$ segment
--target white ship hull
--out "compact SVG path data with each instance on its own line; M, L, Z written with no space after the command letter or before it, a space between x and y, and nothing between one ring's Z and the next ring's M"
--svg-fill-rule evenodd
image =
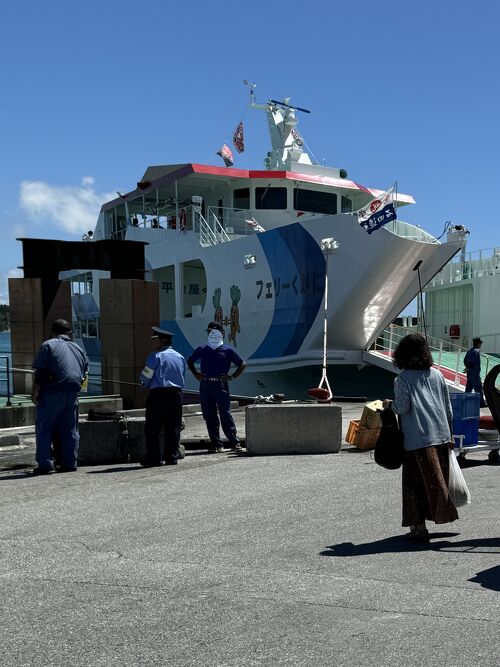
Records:
M146 251L150 278L154 279L163 268L170 265L178 266L197 259L204 266L206 281L206 299L204 305L173 319L161 318L161 326L175 332L175 348L186 356L204 340L206 324L215 318L226 325L226 338L247 361L246 382L240 382L241 392L258 390L258 380L269 387L269 380L262 380L263 375L283 370L321 364L323 348L324 293L326 261L320 247L321 239L333 236L339 241L339 250L328 258L328 364L362 364L362 353L418 293L418 278L412 267L421 259L421 278L425 285L459 249L460 243L437 244L420 242L400 237L385 228L370 236L348 215L316 216L258 234L202 249L194 232L179 234L174 230L156 230L128 229L127 239L150 241ZM231 320L231 290L236 286L241 295L237 305L237 332ZM212 303L212 296L220 289L219 313ZM245 269L244 259L247 255L255 256L255 264ZM273 383L273 390L285 390Z

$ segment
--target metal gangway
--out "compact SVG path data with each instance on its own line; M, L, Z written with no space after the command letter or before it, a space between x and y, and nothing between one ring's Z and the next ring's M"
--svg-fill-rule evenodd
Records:
M427 336L428 341L434 360L434 367L442 373L450 389L454 391L464 391L467 379L464 369L463 360L468 348L430 336ZM378 337L369 349L363 352L363 360L370 363L391 371L397 372L393 364L393 353L400 340L410 333L416 333L417 329L413 327L406 327L390 324ZM481 377L483 381L490 369L500 363L500 359L491 355L480 353L481 361Z

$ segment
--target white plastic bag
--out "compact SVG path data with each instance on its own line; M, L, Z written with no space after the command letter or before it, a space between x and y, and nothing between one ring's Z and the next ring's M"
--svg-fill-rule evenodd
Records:
M449 492L456 508L461 507L471 503L471 496L463 475L454 452L450 449L449 454Z

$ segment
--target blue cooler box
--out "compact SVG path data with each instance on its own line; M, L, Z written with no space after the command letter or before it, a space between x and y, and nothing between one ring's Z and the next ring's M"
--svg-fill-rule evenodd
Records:
M467 446L476 445L478 442L479 418L480 414L480 394L476 393L450 393L453 413L453 436L464 435L462 446ZM460 446L460 439L455 436L455 447Z

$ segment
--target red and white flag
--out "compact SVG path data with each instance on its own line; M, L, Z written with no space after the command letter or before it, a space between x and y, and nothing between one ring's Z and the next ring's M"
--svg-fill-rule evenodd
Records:
M304 143L303 139L295 128L292 128L291 133L294 140L298 147L302 147Z
M226 167L230 167L234 165L233 155L231 150L226 144L222 144L224 145L217 151L217 155L219 155L224 161Z
M244 152L244 135L243 124L244 123L240 122L234 132L233 137L233 143L238 153Z

